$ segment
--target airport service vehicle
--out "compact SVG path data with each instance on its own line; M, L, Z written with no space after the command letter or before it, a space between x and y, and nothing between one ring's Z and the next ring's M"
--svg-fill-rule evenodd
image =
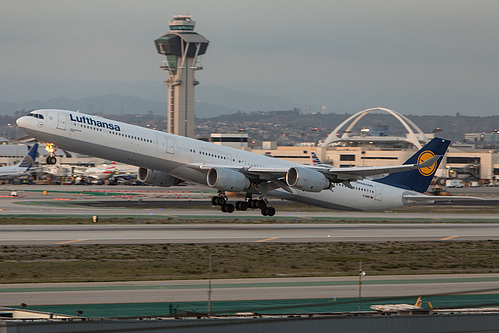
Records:
M403 164L398 166L338 168L327 166L308 166L197 140L74 111L51 109L34 110L17 120L18 127L38 140L46 143L49 148L54 146L67 150L138 166L139 180L153 185L167 187L177 185L183 181L205 185L218 190L218 195L212 198L212 204L221 206L221 211L230 213L235 210L260 209L263 215L273 216L276 210L268 205L267 197L274 197L326 208L342 210L384 210L419 203L431 204L443 198L424 195L450 141L438 138L433 139ZM225 192L246 192L246 200L229 203ZM364 179L375 174L388 174L388 176L375 180ZM56 163L53 154L47 158L47 163Z
M464 187L464 184L462 180L451 179L447 179L449 180L446 180L446 187L453 188L460 188Z
M10 180L26 175L30 169L34 165L38 151L39 144L35 143L31 148L27 154L19 164L11 166L0 167L0 180Z

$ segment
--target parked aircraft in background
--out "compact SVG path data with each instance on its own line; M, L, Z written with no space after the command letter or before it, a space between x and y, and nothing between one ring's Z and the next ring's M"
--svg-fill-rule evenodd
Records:
M86 168L82 173L78 173L78 176L82 176L87 178L91 178L96 180L103 181L110 179L115 173L116 171L116 166L114 161L111 165L107 164L103 164L102 166L92 167Z
M109 165L104 163L102 166L92 167L77 166L67 165L50 165L45 166L42 172L48 174L59 177L79 177L86 178L103 181L107 180L113 176L116 170L115 164Z
M11 180L28 174L28 172L34 165L37 155L38 148L39 144L35 143L31 148L27 154L23 159L18 165L10 166L0 167L0 180Z
M68 165L48 165L43 167L41 171L42 174L47 174L52 176L61 177L72 177L73 175L73 167Z
M18 126L28 134L45 143L67 150L138 166L140 180L153 185L166 187L177 185L182 181L207 185L218 190L218 195L212 198L212 203L221 207L222 212L260 208L262 215L275 215L275 209L267 205L267 197L275 197L327 208L346 210L385 210L417 203L433 203L445 198L424 195L446 151L450 141L438 138L433 139L404 163L397 166L338 168L326 166L308 166L232 148L132 125L117 121L73 111L49 109L33 111L17 120ZM225 192L246 192L246 200L229 203ZM389 173L386 177L376 180L365 180L368 176ZM459 197L444 197L449 201Z

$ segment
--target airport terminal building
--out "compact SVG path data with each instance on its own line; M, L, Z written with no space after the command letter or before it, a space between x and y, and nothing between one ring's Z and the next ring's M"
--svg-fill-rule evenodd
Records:
M322 163L338 167L388 166L402 164L428 141L434 137L434 133L426 134L407 118L401 114L391 110L379 108L363 110L351 116L331 132L327 138L318 144L303 144L299 146L281 146L274 149L252 149L253 152L263 154L267 153L275 157L284 159L303 164L312 164L312 151L316 154ZM457 144L451 146L443 160L437 175L441 179L461 179L464 183L479 182L485 184L496 183L499 179L499 155L495 149L476 149L471 145L461 145ZM361 118L375 111L385 111L397 118L407 130L407 134L403 136L390 136L387 128L380 126L355 131L354 127Z

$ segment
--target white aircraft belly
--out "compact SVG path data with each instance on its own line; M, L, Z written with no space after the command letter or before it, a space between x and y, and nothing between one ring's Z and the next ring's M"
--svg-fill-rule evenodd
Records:
M379 210L388 209L405 206L400 198L400 193L396 193L382 184L375 184L379 189L381 195L377 196L368 194L362 191L357 190L344 187L336 187L329 190L325 190L317 193L311 192L306 192L293 189L292 194L280 189L269 192L269 196L277 197L302 203L325 208L340 210L351 210L356 211Z

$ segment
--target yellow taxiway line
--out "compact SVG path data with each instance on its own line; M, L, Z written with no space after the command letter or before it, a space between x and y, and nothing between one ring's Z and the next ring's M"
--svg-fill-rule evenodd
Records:
M271 237L273 238L269 238L256 241L257 242L264 242L276 239L280 238L278 237Z
M448 240L459 237L460 236L455 235L457 236L451 236L444 238L443 238L439 240Z
M55 243L58 244L65 244L70 243L84 241L88 239L79 239L77 240L73 240L61 242Z

